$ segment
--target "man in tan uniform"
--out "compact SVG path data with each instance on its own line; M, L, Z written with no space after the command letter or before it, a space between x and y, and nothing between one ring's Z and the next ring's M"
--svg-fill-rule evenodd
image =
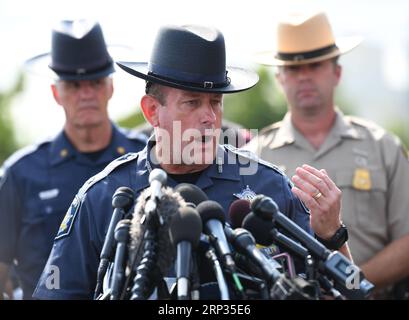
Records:
M342 218L349 231L349 244L354 260L363 270L368 280L375 284L378 289L385 288L409 275L409 164L406 153L398 139L374 123L354 117L345 116L334 104L334 91L340 79L342 70L337 60L339 55L351 49L359 43L355 38L342 42L335 41L326 14L319 13L311 16L280 23L278 27L277 50L276 54L262 53L258 58L260 63L278 66L276 76L283 89L287 99L289 111L281 122L273 124L260 132L245 148L254 151L263 159L278 165L290 176L296 174L296 168L305 163L325 170L342 191ZM322 195L318 194L316 198L318 203Z

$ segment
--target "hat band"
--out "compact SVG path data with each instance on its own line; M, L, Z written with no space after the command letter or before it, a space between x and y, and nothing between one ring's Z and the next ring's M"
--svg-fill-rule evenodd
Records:
M83 68L78 68L74 70L65 70L54 67L50 65L49 66L52 70L60 76L78 76L91 74L100 72L111 67L112 67L112 59L105 64L101 67L91 69Z
M338 49L338 48L334 43L333 45L327 46L326 47L315 50L297 53L288 53L278 52L276 56L277 59L285 61L301 61L311 59L328 54Z
M227 77L227 71L221 75L221 74L204 78L203 75L181 72L168 68L149 63L149 75L156 77L166 81L172 82L176 82L181 85L200 88L222 88L228 86L230 83L230 78Z

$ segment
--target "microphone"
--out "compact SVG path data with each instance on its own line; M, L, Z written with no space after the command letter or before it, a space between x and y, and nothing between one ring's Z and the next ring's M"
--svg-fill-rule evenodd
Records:
M236 200L230 205L228 214L231 226L234 229L239 228L242 226L242 222L246 216L250 213L251 210L249 201L244 199L240 199Z
M203 230L206 235L208 235L211 242L215 248L217 252L222 259L223 263L226 267L233 267L234 263L231 251L228 244L224 231L225 217L224 211L220 204L214 201L210 200L206 200L197 206L197 210L201 217L203 224Z
M133 190L127 187L119 187L115 192L112 199L113 212L100 256L100 261L97 274L97 282L94 294L94 299L96 299L100 293L102 289L102 283L110 261L112 260L112 256L114 249L114 231L117 224L130 209L132 207L134 200L134 194Z
M190 288L189 281L192 265L192 249L196 248L199 243L202 227L202 222L197 210L187 206L180 209L179 213L173 216L170 226L169 233L170 231L170 238L173 244L177 248L176 261L177 287L177 292L178 300L189 300L189 292Z
M195 208L202 202L208 200L208 199L207 195L203 192L203 190L196 186L197 185L186 183L182 183L177 185L174 189L174 191L179 193L186 202L188 206L194 207Z
M265 279L270 286L276 281L280 278L281 274L277 269L275 264L262 253L257 249L255 240L249 231L242 228L237 228L233 230L230 229L226 233L229 241L233 246L236 251L241 254L248 258L259 267L263 274ZM225 230L229 228L226 225Z
M157 208L157 204L160 199L162 196L162 187L166 185L167 179L167 175L165 171L161 169L157 168L156 168L151 171L149 175L150 191L150 196L145 206L145 213L149 215L154 213Z
M113 274L112 288L111 293L111 300L118 300L121 292L125 277L125 265L127 253L127 248L129 237L129 233L131 224L131 220L125 219L120 221L117 225L115 229L115 239L117 242L117 246L114 263Z
M130 236L131 236L130 253L131 269L135 273L134 282L131 299L146 299L151 295L155 287L169 271L173 264L175 257L175 250L170 239L169 232L170 224L172 219L179 211L181 207L185 207L186 203L180 195L168 187L164 187L161 191L162 195L155 211L163 222L154 224L155 219L149 219L145 213L146 204L151 200L147 200L152 193L150 189L145 189L138 198L135 206L135 210L132 221Z
M336 283L342 293L349 298L354 299L364 299L368 297L374 288L373 284L366 280L361 270L343 255L337 251L330 251L313 237L278 210L277 204L270 198L264 195L260 195L255 197L251 205L253 212L260 218L265 221L272 221L274 225L277 225L288 233L307 248L312 255L320 260L318 264L319 269L330 276ZM351 276L354 276L355 285L351 289L346 285L351 281Z

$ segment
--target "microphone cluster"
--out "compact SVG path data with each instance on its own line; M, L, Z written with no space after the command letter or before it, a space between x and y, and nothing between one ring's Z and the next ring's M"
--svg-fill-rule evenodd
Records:
M374 286L366 280L360 269L338 251L331 251L282 213L273 199L260 194L251 201L240 199L232 203L227 215L220 204L209 199L203 190L192 184L182 183L172 189L166 186L167 175L162 169L154 169L149 176L150 187L141 193L135 202L133 190L123 187L118 189L113 196L113 213L102 251L94 299L105 300L175 299L180 300L215 299L227 300L234 299L299 299L316 300L331 297L335 299L365 299L369 297Z

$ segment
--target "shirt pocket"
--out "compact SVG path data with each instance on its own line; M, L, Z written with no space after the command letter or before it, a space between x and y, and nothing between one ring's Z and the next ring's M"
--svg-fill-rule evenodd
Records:
M379 231L383 231L387 225L386 212L386 206L387 180L385 174L379 169L368 169L370 180L370 187L367 191L354 186L354 181L355 173L357 168L345 169L336 171L335 181L336 185L342 190L342 218L345 224L358 227L362 230Z

